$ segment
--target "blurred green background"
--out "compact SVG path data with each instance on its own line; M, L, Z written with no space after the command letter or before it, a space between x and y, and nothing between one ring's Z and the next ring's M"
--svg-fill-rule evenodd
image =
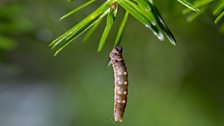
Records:
M83 42L82 38L80 38L67 48L58 56L54 57L52 52L48 46L50 42L86 16L98 6L102 1L100 1L88 7L64 21L60 22L58 20L62 15L75 8L88 0L78 0L70 3L65 0L60 1L48 0L40 0L36 1L26 0L0 0L0 126L112 126L116 125L113 120L113 72L111 68L106 68L109 53L112 47L116 33L116 28L111 33L103 53L97 53L97 46L104 27L102 23L100 27L87 42ZM129 89L128 102L124 118L123 125L132 126L224 126L224 33L220 30L219 25L214 25L213 20L209 12L202 15L192 22L186 22L186 18L180 11L185 8L174 0L163 0L155 3L178 41L177 47L172 46L168 41L161 42L146 28L130 16L126 30L122 43L124 50L124 56L129 74ZM119 18L124 13L121 8L119 11ZM120 18L115 21L119 24Z

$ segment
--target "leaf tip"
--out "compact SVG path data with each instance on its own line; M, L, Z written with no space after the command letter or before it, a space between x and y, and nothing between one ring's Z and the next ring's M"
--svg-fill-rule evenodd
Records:
M102 52L102 48L98 48L97 52Z

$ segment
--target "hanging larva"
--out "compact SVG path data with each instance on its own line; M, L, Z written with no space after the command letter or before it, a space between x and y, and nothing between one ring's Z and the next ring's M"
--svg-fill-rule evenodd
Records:
M122 120L126 105L127 101L128 87L128 76L127 69L125 65L124 60L122 56L122 48L118 47L115 48L114 47L110 53L110 57L114 72L114 81L115 85L114 92L114 118L116 122L122 122Z

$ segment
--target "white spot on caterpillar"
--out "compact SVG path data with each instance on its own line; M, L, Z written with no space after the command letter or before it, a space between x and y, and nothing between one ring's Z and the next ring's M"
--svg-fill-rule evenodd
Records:
M120 81L118 81L117 84L121 85L123 83Z
M117 94L121 95L123 93L120 91L118 91Z
M125 81L124 84L127 85L127 81Z
M127 94L127 91L124 91L123 94Z
M121 100L117 100L117 103L121 103L122 101Z
M121 90L121 87L117 86L116 88L115 86L116 90Z
M122 103L126 103L126 100L122 100Z
M122 72L118 71L117 73L118 75L122 75Z
M127 75L127 72L123 72L124 75Z

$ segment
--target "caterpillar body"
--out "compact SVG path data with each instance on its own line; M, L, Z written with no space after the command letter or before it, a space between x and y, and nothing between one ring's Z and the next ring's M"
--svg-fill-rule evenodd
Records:
M122 56L122 48L118 47L115 48L114 47L110 53L110 57L114 72L114 81L115 85L114 92L114 120L117 122L122 122L122 120L125 109L127 103L128 85L128 77L127 68L126 68L124 60Z

